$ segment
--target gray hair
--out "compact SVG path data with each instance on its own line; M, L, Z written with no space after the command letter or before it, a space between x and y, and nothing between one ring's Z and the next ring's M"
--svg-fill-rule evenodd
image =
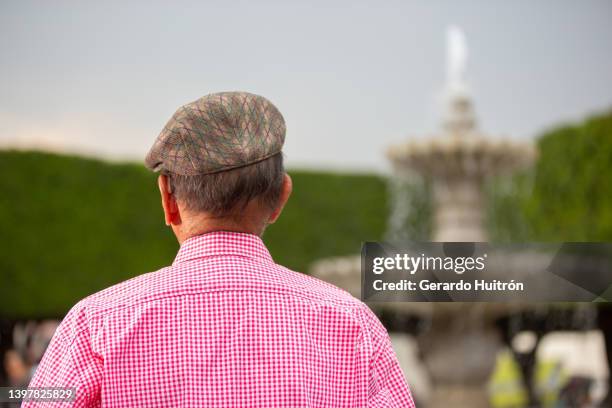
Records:
M164 172L168 178L171 192L177 200L182 202L190 211L205 212L218 217L237 215L250 202L254 199L259 199L260 203L272 209L278 204L283 184L284 172L282 152L271 157L251 165L211 174L187 176Z

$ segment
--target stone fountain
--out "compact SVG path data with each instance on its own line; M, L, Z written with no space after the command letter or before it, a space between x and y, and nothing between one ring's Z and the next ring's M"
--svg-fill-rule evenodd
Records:
M456 27L450 27L447 38L447 63L446 110L442 128L438 135L420 139L414 139L388 149L388 156L392 163L395 177L401 178L419 176L428 182L431 187L433 211L433 242L475 242L488 240L485 226L486 203L483 191L484 183L491 177L506 173L529 165L535 157L533 144L508 139L491 137L478 130L471 98L465 78L467 47L462 31ZM419 317L429 323L429 328L417 339L422 358L431 380L432 389L427 402L427 407L463 407L476 408L489 406L486 385L494 366L497 353L501 345L500 334L494 323L497 318L513 311L512 306L488 303L388 303L371 306L375 309L390 308L396 313ZM360 296L360 267L359 256L320 260L313 265L311 273L346 289L355 295Z
M450 27L448 34L448 62L447 85L445 95L447 105L442 131L439 135L421 139L413 139L405 143L389 148L388 155L396 173L410 172L419 174L430 181L432 188L434 211L433 241L444 242L462 241L479 242L488 240L484 226L485 202L483 195L483 184L488 178L509 172L528 165L533 161L535 152L532 144L488 136L478 130L472 103L464 77L467 52L462 31L455 27Z

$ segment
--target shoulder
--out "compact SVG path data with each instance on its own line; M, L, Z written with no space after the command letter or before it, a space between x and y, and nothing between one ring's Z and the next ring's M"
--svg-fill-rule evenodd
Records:
M332 284L315 277L305 274L293 271L280 265L279 267L285 274L291 289L297 293L296 295L305 297L311 302L320 306L332 308L345 313L358 320L361 326L367 326L367 330L370 331L370 325L374 329L378 328L376 323L380 324L377 318L370 308L363 302L346 291Z
M133 305L149 294L153 293L160 276L166 272L167 268L163 268L158 271L142 274L99 291L84 298L77 302L68 312L57 329L55 335L56 340L65 343L71 343L78 335L95 333L102 323L99 318L112 311Z
M171 267L165 267L156 271L142 274L99 291L87 297L83 301L93 317L107 312L125 307L132 306L154 296L164 289L168 283Z
M332 284L311 276L291 271L290 272L294 274L299 275L298 279L304 282L305 287L309 288L311 295L318 301L343 310L352 315L359 323L363 328L367 338L376 343L387 340L389 336L387 331L372 309L364 302L356 298L346 291Z

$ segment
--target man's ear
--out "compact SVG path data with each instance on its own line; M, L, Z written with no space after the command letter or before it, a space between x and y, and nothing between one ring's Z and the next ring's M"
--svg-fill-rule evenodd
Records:
M289 175L285 173L283 181L283 185L277 206L269 218L268 223L271 224L275 222L281 214L283 209L291 194L292 190L292 180Z
M179 209L176 201L170 189L169 178L165 175L160 175L158 178L158 185L160 192L162 205L165 217L165 223L167 226L180 224L181 220Z

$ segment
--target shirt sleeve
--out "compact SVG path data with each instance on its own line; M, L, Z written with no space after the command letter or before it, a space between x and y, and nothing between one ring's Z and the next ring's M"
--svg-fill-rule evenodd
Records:
M366 305L366 319L371 336L372 353L370 359L369 376L368 407L375 408L416 408L408 385L393 349L389 336L385 328L374 314Z
M102 375L102 359L94 353L84 308L78 303L66 316L57 329L28 387L51 387L72 388L75 392L75 398L70 402L26 401L22 404L22 408L38 407L100 407L100 387Z

